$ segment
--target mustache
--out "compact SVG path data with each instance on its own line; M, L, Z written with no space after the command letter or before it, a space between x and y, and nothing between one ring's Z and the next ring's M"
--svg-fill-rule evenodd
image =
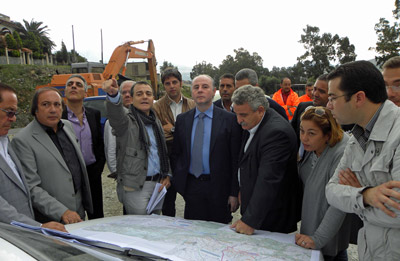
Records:
M240 125L242 126L246 126L249 125L245 122L241 122Z

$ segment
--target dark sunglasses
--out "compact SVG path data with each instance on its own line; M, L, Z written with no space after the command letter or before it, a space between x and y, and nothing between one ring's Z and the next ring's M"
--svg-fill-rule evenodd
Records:
M10 118L14 117L14 116L18 115L18 112L16 111L11 111L0 108L0 110L5 112L7 117Z

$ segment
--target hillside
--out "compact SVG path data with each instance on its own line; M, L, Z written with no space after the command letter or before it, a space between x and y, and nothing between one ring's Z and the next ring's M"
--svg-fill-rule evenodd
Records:
M56 69L60 73L70 73L70 66L48 66L26 65L0 65L0 82L7 84L16 89L18 98L19 114L17 117L17 121L14 125L14 127L25 127L32 119L30 112L30 106L35 89L36 86L50 83L52 75L56 73Z

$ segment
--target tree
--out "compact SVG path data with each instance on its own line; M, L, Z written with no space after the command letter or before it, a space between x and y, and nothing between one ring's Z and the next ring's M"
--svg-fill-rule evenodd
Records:
M266 76L264 75L259 78L259 85L264 91L267 95L270 95L276 92L277 90L276 85L277 87L280 82L280 79L274 76Z
M56 61L61 64L67 64L69 60L68 59L69 57L67 49L64 42L62 40L61 45L61 50L56 52Z
M161 74L163 72L168 68L173 68L177 69L179 68L175 66L171 63L167 61L164 61L162 65L160 66L160 70Z
M12 50L9 50L10 56L15 57L20 57L20 54L17 42L14 38L12 34L7 34L5 38L6 38L7 48Z
M304 33L301 37L300 43L302 43L306 51L303 55L296 59L303 64L305 69L305 74L307 78L312 77L317 77L322 74L331 71L334 67L334 63L341 63L344 61L354 61L356 57L354 44L353 46L347 37L341 38L337 34L333 35L328 33L319 34L320 28L308 25L303 31Z
M56 46L55 45L53 41L52 42L48 35L48 30L49 30L47 26L43 26L43 22L37 22L32 19L30 23L23 19L24 25L17 23L19 30L22 35L22 40L25 40L26 37L32 37L28 34L30 33L34 33L32 34L36 36L37 41L39 42L40 48L40 52L38 52L42 54L45 53L51 54L51 49ZM26 46L27 48L32 49L30 46Z
M261 56L259 56L257 52L253 52L252 54L248 51L243 48L234 49L235 57L228 55L222 62L219 66L219 70L221 74L227 73L236 74L240 70L244 68L249 68L255 70L259 76L264 74L269 71L263 68L263 60Z
M32 50L33 52L33 57L37 59L40 58L42 58L42 54L43 56L41 45L39 40L35 34L31 32L28 32L26 36L23 39L23 46L24 46Z
M395 56L399 56L400 52L400 25L396 22L392 25L390 25L389 21L384 18L380 18L379 22L375 26L375 30L378 37L378 41L376 43L376 47L370 47L369 50L375 50L379 55L374 57L378 66L382 66L384 62L390 58Z
M74 60L71 58L75 57L75 61L73 62L87 62L87 59L79 54L79 53L73 50L72 50L68 53L69 57L69 61L70 61Z
M218 73L218 69L210 63L207 63L206 61L202 61L204 62L198 63L194 66L193 66L190 76L192 80L197 76L203 74L209 75L211 77L215 80L215 76L216 77Z
M18 32L19 31L14 31L13 34L13 36L16 42L16 48L18 49L22 49L23 46L21 38Z

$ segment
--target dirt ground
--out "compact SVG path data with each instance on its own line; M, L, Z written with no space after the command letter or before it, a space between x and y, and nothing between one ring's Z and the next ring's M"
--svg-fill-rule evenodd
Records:
M104 213L105 217L122 215L123 213L122 208L122 204L118 200L116 190L116 181L106 177L110 173L106 165L103 174L102 182L103 184L103 195ZM184 208L184 200L178 193L176 203L176 216L183 218ZM348 249L349 261L358 261L357 247L356 245L351 245ZM241 217L240 213L240 209L233 214L233 223Z

